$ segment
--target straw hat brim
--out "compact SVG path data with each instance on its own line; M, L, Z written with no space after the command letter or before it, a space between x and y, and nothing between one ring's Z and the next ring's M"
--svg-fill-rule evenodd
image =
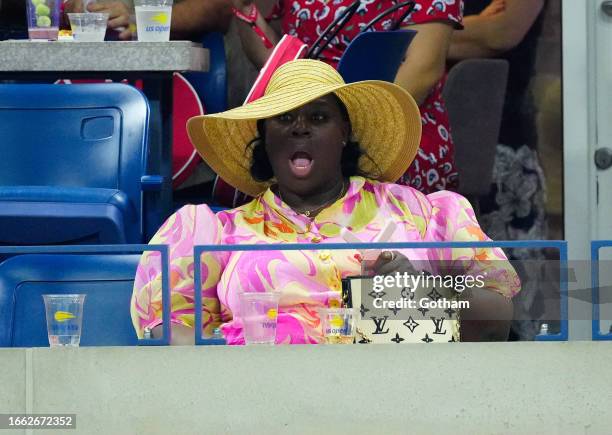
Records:
M329 84L317 83L301 89L286 89L282 92L270 93L251 103L221 113L192 117L187 124L188 134L192 143L204 160L222 179L246 194L256 196L266 190L270 184L255 181L250 175L251 149L247 149L247 144L257 135L256 120L268 118L290 111L330 93L335 93L345 105L349 114L353 136L370 158L362 157L359 162L360 169L382 181L394 182L403 175L415 157L421 138L421 119L417 104L407 91L392 83L371 80L347 84Z

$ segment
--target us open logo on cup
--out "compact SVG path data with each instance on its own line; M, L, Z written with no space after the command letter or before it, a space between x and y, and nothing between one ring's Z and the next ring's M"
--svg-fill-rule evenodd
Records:
M340 334L344 333L346 329L345 327L344 320L340 315L336 314L332 316L332 317L329 321L329 326L325 331L326 334Z
M276 309L272 308L270 308L267 312L267 317L271 320L272 320L276 319L278 315L278 311Z
M54 320L58 323L63 325L52 325L50 329L53 333L58 330L61 330L65 332L73 333L81 328L76 324L72 323L68 324L64 324L64 322L72 321L72 320L77 318L73 313L66 311L56 311L53 316Z
M168 14L164 12L161 12L150 17L150 19L154 24L146 26L145 29L146 32L166 32L170 30L169 20L168 18Z
M172 10L171 6L159 6L144 5L135 7L138 39L139 41L156 42L169 41L171 22L171 16Z
M54 320L58 322L65 322L69 320L73 319L77 316L69 312L65 311L56 311L54 314Z
M274 308L270 308L266 313L266 317L265 317L263 322L262 323L262 327L265 329L276 329L277 324L276 321L278 315L278 311Z

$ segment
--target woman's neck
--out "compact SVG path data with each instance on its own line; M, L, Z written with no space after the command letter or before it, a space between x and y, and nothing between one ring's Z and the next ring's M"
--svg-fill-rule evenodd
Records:
M297 212L312 217L328 206L335 202L343 196L348 186L349 182L342 177L329 186L327 186L319 192L313 192L306 194L301 194L294 192L290 189L277 186L277 193L283 202L284 202Z

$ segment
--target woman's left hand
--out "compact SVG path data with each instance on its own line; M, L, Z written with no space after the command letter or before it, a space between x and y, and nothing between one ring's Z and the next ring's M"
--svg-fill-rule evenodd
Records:
M405 256L398 251L382 251L376 260L372 268L377 275L386 275L398 272L401 273L417 274L418 273L406 256Z

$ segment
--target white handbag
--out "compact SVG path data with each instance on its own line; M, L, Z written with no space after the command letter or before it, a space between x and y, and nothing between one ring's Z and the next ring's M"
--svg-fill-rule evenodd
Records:
M455 342L460 340L460 328L459 313L461 308L467 308L466 301L460 300L455 290L433 285L424 280L417 287L399 279L393 282L389 279L383 287L380 282L386 277L350 277L343 280L343 301L345 306L355 309L356 343L390 343L390 344Z

